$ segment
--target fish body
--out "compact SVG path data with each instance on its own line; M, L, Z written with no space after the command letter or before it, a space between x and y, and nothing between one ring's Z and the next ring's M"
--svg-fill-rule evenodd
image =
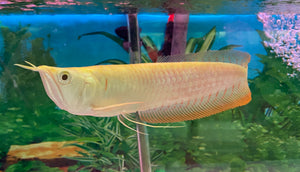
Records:
M163 123L176 122L196 119L212 115L222 111L247 104L251 99L251 93L248 86L247 77L247 64L250 58L242 60L233 63L221 61L212 62L202 61L160 63L151 63L120 65L104 65L84 67L63 68L44 66L32 67L17 65L24 68L37 71L40 73L45 89L49 97L55 102L57 106L73 114L103 117L108 117L131 113L138 111L140 118L144 121L152 123Z

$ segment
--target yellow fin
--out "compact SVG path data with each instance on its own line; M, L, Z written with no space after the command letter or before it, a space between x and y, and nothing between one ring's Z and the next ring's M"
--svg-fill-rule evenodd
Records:
M144 102L130 102L128 103L115 104L113 105L102 107L93 107L92 109L95 111L104 111L104 112L106 111L121 110L125 112L129 112L138 108L138 106L139 106Z
M121 121L121 117L123 117L123 115L118 115L117 118L120 123L127 128L131 130L141 134L148 135L147 133L140 132L130 127L126 124L125 123L122 119Z
M149 127L156 128L175 128L186 127L184 126L157 126L144 123L136 121L137 120L130 119L130 118L125 115L127 114L123 115L125 114L121 114L125 119L133 123Z

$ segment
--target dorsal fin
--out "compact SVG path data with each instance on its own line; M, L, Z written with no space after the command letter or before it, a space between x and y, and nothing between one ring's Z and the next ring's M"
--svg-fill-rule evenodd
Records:
M250 60L250 56L248 53L240 51L234 50L220 50L218 51L211 51L196 53L181 55L174 55L162 57L158 57L157 63L158 62L162 63L165 62L218 62L231 63L240 65L244 67L247 67Z

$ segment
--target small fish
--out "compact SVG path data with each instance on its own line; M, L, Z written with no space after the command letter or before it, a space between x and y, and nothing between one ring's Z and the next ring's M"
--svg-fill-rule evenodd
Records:
M45 89L48 95L56 104L60 108L76 115L85 115L101 117L109 117L123 115L138 112L141 120L151 123L166 123L183 121L196 119L209 116L226 110L247 104L251 99L251 93L248 86L247 77L247 66L251 56L247 53L233 50L226 50L222 51L211 51L204 53L185 55L185 61L178 62L160 63L169 59L176 61L176 56L163 57L158 60L158 63L151 63L120 65L103 65L84 67L78 67L64 68L45 66L45 65L37 67L26 61L30 66L18 64L14 65L30 70L39 72ZM177 57L182 60L182 55Z

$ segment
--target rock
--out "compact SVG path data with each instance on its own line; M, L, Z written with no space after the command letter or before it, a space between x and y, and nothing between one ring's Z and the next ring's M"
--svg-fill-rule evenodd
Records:
M38 160L44 162L47 166L52 167L66 167L74 165L78 162L77 161L65 158L66 157L82 157L82 155L78 153L78 151L85 152L84 150L78 147L74 146L64 146L67 144L77 143L75 142L66 141L62 142L45 142L27 145L11 145L11 146L7 155L5 167L7 167L10 165L17 163L18 161L25 160Z

